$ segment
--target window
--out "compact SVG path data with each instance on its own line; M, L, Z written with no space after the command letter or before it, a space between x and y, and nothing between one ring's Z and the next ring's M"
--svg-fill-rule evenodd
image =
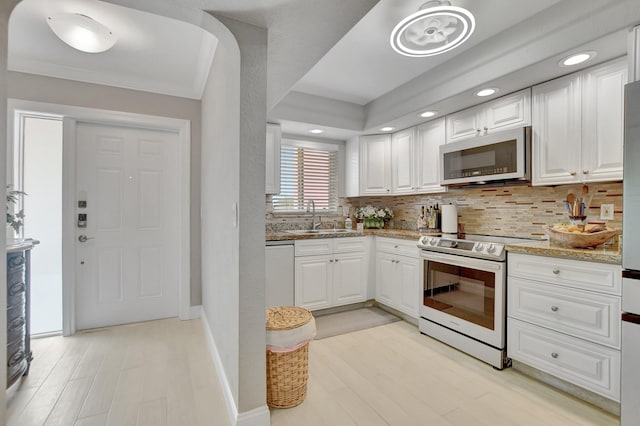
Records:
M317 211L336 212L338 203L337 190L337 167L338 145L283 139L281 147L281 165L280 194L272 196L273 212L305 212L309 201L313 200Z

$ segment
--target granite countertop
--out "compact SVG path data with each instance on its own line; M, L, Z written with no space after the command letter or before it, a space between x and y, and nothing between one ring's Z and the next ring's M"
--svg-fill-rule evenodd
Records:
M546 240L544 241L536 241L507 245L506 250L511 253L518 253L545 256L604 263L619 265L622 263L622 256L620 244L608 245L609 246L601 245L591 249L573 248L559 245L551 241Z
M16 239L11 241L7 241L6 249L7 253L17 252L33 248L36 245L40 243L40 241L33 239Z
M509 244L505 248L509 252L588 261L620 265L622 261L621 248L619 244L605 246L603 245L590 249L583 249L566 247L547 240L533 240L525 243ZM266 233L265 238L267 242L274 241L299 240L303 239L336 238L363 236L376 236L412 240L417 241L421 236L430 235L438 236L440 233L395 229L367 229L362 233L355 232L332 234L322 234L298 235L285 232L272 232Z
M418 231L395 229L366 229L363 233L355 232L331 234L332 233L324 234L323 233L302 235L288 233L284 231L280 232L267 232L265 235L265 241L277 241L296 240L307 239L330 238L337 238L361 236L377 236L402 239L413 240L417 241L420 236L431 235L440 235L440 233L433 233Z

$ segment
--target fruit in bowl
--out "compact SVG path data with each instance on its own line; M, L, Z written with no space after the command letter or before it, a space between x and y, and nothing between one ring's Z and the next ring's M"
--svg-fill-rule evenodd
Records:
M584 248L595 247L604 243L620 233L620 231L609 227L602 223L587 223L582 230L578 225L564 222L545 227L550 239L561 244L576 248Z

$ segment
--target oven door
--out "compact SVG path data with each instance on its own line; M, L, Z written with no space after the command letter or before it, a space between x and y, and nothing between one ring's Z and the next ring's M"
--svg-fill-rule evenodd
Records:
M420 273L422 284L422 298L420 306L421 317L500 349L505 348L505 306L506 302L505 287L505 263L426 251L422 250L421 255Z

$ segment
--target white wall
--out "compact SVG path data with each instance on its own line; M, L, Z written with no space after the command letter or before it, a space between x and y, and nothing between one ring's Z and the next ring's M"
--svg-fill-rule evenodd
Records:
M23 190L28 194L23 201L25 214L24 229L24 237L38 239L40 243L31 255L31 334L54 332L62 330L62 120L29 117L25 117L23 130L24 150L23 174L24 178Z

